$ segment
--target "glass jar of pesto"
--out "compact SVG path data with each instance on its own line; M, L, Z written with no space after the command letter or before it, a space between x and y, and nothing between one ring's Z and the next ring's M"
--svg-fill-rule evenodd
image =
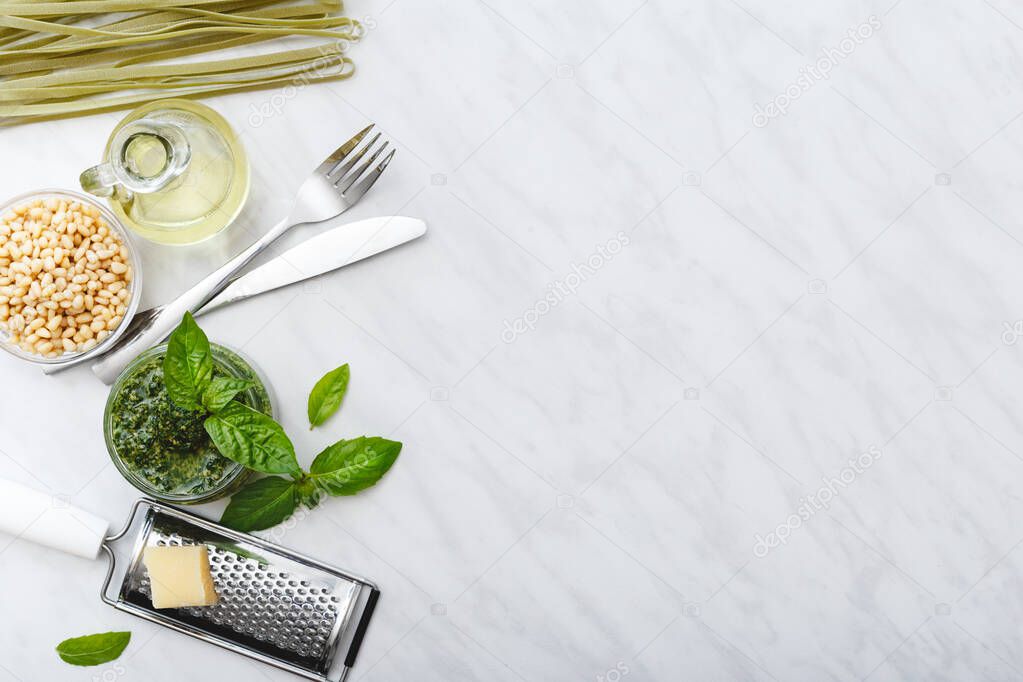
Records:
M104 415L104 432L107 449L116 468L137 489L158 500L180 504L196 504L211 501L230 494L240 488L251 472L247 468L224 457L217 450L203 427L205 415L178 407L169 398L163 381L163 360L168 345L164 344L143 352L121 374L110 391ZM215 376L225 376L250 380L255 385L235 398L253 408L273 417L273 408L270 396L261 377L252 365L235 352L223 346L211 344Z

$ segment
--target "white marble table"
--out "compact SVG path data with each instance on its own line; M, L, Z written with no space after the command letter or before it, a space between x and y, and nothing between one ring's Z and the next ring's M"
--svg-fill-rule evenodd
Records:
M145 248L146 302L170 298L278 218L305 173L332 145L372 119L395 140L401 152L383 180L348 219L397 212L426 218L431 232L420 242L323 278L237 305L203 319L211 338L243 349L269 376L303 463L337 435L387 434L406 443L400 461L379 486L357 497L332 500L282 535L282 543L373 577L385 592L353 677L365 681L1008 680L1023 679L1023 435L1021 418L1023 303L1023 9L1008 0L725 1L351 0L348 10L374 27L353 53L360 71L351 82L209 99L241 132L252 159L255 187L239 228L199 249ZM5 538L0 541L0 680L285 680L286 675L118 613L96 598L105 567ZM99 425L107 389L83 369L50 379L3 356L0 475L41 487L120 523L137 494L108 462ZM0 130L0 195L77 183L120 113ZM134 642L119 662L99 670L68 668L51 651L63 637L110 629L132 629ZM347 360L354 374L342 416L322 433L304 429L305 394L320 373Z

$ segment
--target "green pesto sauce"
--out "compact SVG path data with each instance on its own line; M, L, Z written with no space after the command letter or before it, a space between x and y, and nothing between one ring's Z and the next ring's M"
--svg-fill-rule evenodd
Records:
M239 465L219 454L204 428L205 414L177 407L169 398L163 380L163 354L159 354L136 366L120 387L111 405L111 439L117 454L124 465L158 491L173 495L198 495L215 488L236 471ZM258 377L243 363L232 363L232 376L241 376L259 382ZM236 399L256 409L265 406L253 405L245 392ZM215 362L214 377L228 375Z

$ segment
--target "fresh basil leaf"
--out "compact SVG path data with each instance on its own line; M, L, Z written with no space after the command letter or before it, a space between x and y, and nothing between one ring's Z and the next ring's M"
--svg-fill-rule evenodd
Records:
M324 375L314 386L309 396L307 409L310 428L321 425L335 412L339 409L347 390L350 377L349 364L345 364Z
M284 521L296 510L298 503L296 482L275 476L261 479L249 484L233 495L221 518L221 523L233 529L245 532L270 528Z
M251 469L268 474L292 474L298 476L302 473L296 458L294 446L280 425L270 417L236 401L231 401L220 411L206 418L203 426L222 455Z
M312 464L309 476L317 485L331 495L351 495L374 485L390 468L398 456L402 447L402 443L378 437L361 437L351 440L341 440L319 453Z
M121 655L129 643L131 636L131 632L108 632L67 639L57 645L56 650L61 659L70 664L81 666L91 666L100 665L116 659Z
M252 381L230 377L215 377L203 393L201 401L206 410L212 413L216 413L222 409L241 392L250 388L254 385Z
M202 410L201 398L212 379L213 366L212 355L209 341L190 313L185 312L182 321L170 336L166 353L163 360L164 380L169 397L177 405L185 409Z

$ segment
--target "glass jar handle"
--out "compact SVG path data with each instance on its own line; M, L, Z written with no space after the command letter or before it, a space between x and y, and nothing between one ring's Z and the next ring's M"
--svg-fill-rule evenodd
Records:
M130 199L131 195L130 191L123 187L120 183L111 164L105 163L90 168L82 172L79 179L81 187L88 193L101 197L114 197L120 200Z

